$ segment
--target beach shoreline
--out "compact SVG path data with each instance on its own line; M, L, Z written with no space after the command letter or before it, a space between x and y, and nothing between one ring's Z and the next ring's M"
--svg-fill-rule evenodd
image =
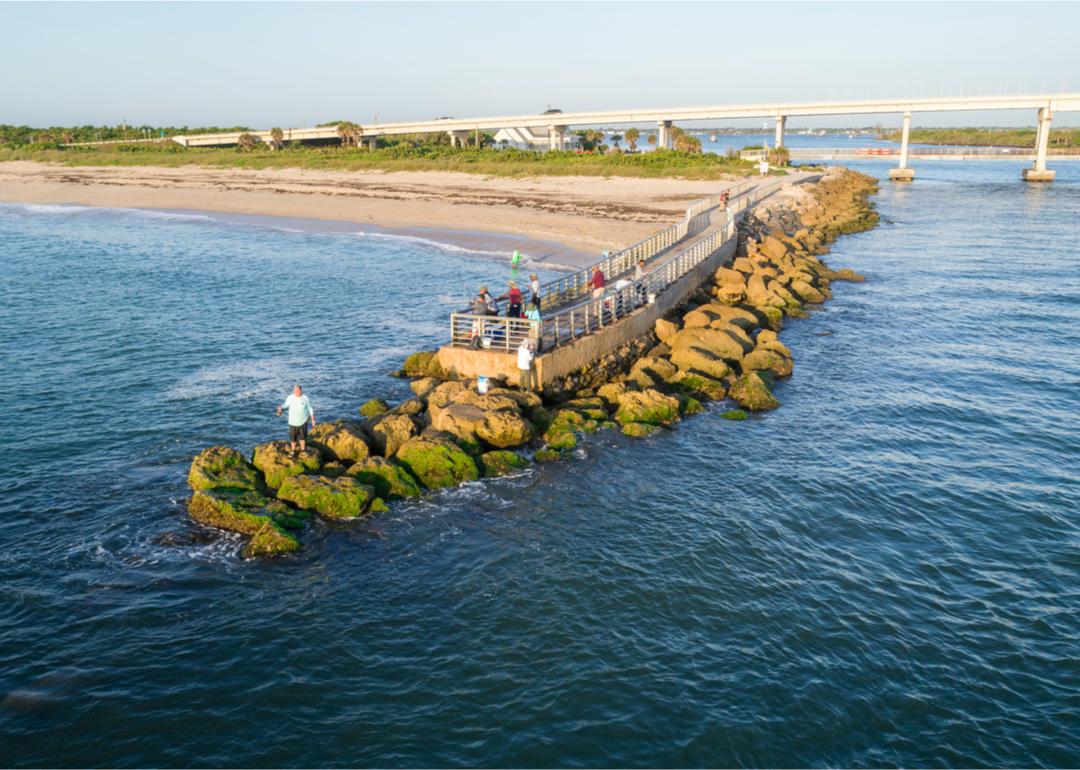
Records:
M334 172L297 169L218 169L195 167L69 167L24 161L0 162L0 201L19 204L51 204L225 214L240 217L282 217L311 222L350 223L389 234L426 238L472 250L523 251L537 266L575 268L589 263L603 250L617 250L640 240L681 217L690 203L740 181L579 177L492 178L453 172Z

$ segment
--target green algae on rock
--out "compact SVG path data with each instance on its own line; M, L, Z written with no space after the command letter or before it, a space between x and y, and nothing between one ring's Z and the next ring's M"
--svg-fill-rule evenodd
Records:
M748 413L741 409L732 409L720 413L719 416L723 419L734 421L743 421L748 419Z
M741 406L752 411L764 411L774 409L780 406L780 402L773 395L770 388L772 381L771 373L758 371L747 371L732 384L728 395Z
M625 393L620 397L618 409L613 417L616 422L624 426L630 423L647 423L657 425L670 425L680 420L679 399L652 389L645 390Z
M310 446L293 456L288 441L273 441L255 446L252 461L253 465L263 473L267 487L275 491L286 477L317 471L321 468L322 460L320 451Z
M358 410L361 415L370 419L386 413L390 408L386 402L380 399L371 399L360 406Z
M529 463L527 459L518 453L508 450L492 450L482 454L479 459L479 465L482 470L484 477L499 477L528 467Z
M270 500L254 490L241 490L232 488L209 490L196 490L188 504L188 511L192 518L201 524L235 532L253 537L258 536L260 541L254 544L249 542L243 553L244 557L257 555L266 556L286 554L299 550L299 541L276 520L276 516L287 516L287 507L277 501Z
M373 488L360 483L353 477L345 476L334 479L319 476L297 475L285 478L277 492L279 498L290 502L303 509L314 511L327 518L336 519L354 519L364 514L375 495Z
M630 422L623 425L621 431L623 434L631 437L640 438L651 436L662 429L658 426L653 424L638 422Z
M424 486L433 489L451 487L466 481L476 481L479 477L479 471L473 459L457 445L449 441L422 437L415 437L406 442L398 451L396 457Z
M241 453L234 449L219 445L206 448L195 457L189 469L188 480L189 486L194 490L204 490L218 488L261 489L263 482L260 473Z
M420 484L406 469L396 462L379 457L371 457L361 463L356 463L347 470L347 474L355 478L361 483L372 487L380 497L388 499L418 497L422 492Z
M321 423L312 429L309 434L308 444L320 450L326 460L356 462L365 460L370 454L370 449L362 428L358 423L344 420L338 420L332 423Z

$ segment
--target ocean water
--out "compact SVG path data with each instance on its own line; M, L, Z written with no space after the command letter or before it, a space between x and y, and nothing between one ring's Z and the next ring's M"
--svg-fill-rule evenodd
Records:
M316 525L295 560L242 562L237 538L198 529L184 515L189 457L211 442L247 448L284 431L272 411L295 379L304 383L320 418L344 417L369 396L401 398L407 385L386 375L407 353L439 342L446 314L480 282L506 279L506 262L417 241L228 223L192 215L0 205L0 252L4 265L0 358L10 405L0 496L0 764L15 766L646 766L1077 766L1080 752L1080 164L1060 164L1054 185L1024 185L1016 163L922 164L913 185L881 185L879 229L840 240L827 260L866 273L865 284L836 284L833 302L781 332L796 357L795 375L777 388L782 408L739 424L719 419L720 404L649 440L632 440L610 432L588 438L576 460L433 495L354 526Z

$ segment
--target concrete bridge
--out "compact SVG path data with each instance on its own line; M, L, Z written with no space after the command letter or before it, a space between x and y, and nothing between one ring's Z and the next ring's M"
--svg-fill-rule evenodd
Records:
M379 137L408 134L447 133L455 144L476 140L480 133L513 127L546 129L551 149L562 149L569 127L652 123L656 125L658 147L671 148L671 128L675 122L740 119L775 119L775 144L782 147L787 119L793 117L898 114L903 116L900 164L889 176L895 179L912 179L915 171L907 166L911 114L917 113L1002 110L1030 110L1036 113L1038 131L1033 153L1033 167L1024 170L1024 178L1031 181L1051 181L1055 173L1046 167L1050 123L1055 112L1080 112L1080 93L1016 96L948 97L942 98L776 103L611 111L563 112L537 115L516 115L461 119L451 118L422 121L374 123L360 126L359 139L372 148ZM189 147L230 145L237 143L241 134L237 132L172 137L173 141ZM337 139L337 126L285 129L285 141L307 141ZM270 131L250 132L265 143L270 141Z
M908 159L943 161L981 161L992 160L1037 161L1037 152L1033 149L1009 147L964 146L911 147L907 151ZM903 148L879 146L875 147L786 148L791 160L815 161L858 161L899 158L903 156ZM1080 161L1080 149L1048 149L1048 157L1056 161ZM766 148L740 151L740 158L751 161L766 160L770 151Z

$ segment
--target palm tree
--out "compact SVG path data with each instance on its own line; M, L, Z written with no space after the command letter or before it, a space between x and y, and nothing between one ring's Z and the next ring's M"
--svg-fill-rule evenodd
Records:
M640 133L638 129L633 126L625 131L625 138L631 151L635 151L637 148L637 141L640 137Z
M237 143L239 148L243 150L249 150L255 147L259 143L259 139L253 134L245 132L238 137Z
M619 144L623 140L623 136L619 134L614 134L612 137L612 142L616 150L620 150Z
M654 148L657 142L657 138L655 134L649 134L647 138L647 143Z
M342 121L337 124L337 133L341 140L341 147L356 146L363 129L357 124L350 121Z
M271 144L274 150L280 150L284 143L284 133L281 128L275 127L270 132Z

